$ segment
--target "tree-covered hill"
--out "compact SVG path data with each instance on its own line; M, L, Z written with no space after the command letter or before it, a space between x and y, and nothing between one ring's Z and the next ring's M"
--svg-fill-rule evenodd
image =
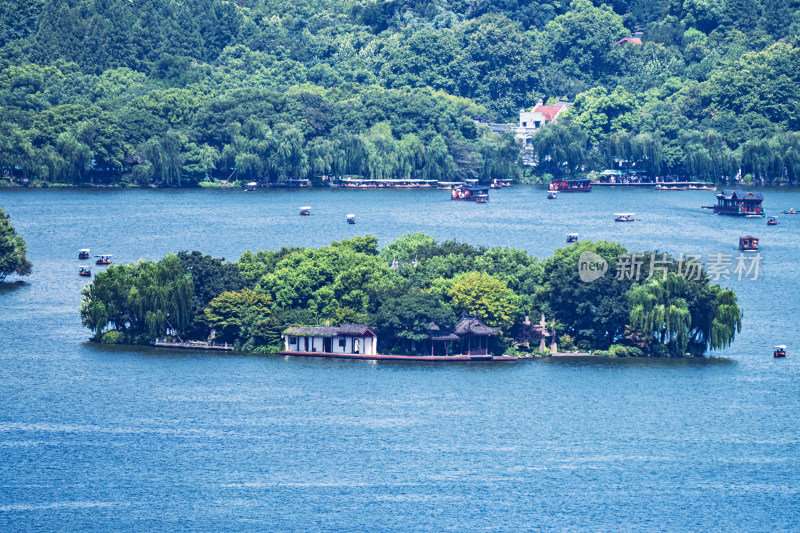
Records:
M183 186L214 178L270 181L336 175L456 179L518 176L515 141L475 126L474 118L515 123L518 110L543 99L565 96L576 101L572 111L537 135L534 145L543 172L557 173L602 167L622 158L650 172L716 179L742 171L771 181L800 179L800 99L795 78L800 71L799 0L617 0L610 3L464 0L14 0L0 5L0 162L6 177L64 183L97 182ZM614 45L636 30L643 31L643 44Z

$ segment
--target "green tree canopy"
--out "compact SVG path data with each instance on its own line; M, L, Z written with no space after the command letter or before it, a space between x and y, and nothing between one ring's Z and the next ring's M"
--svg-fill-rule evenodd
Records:
M30 275L32 271L32 264L26 257L26 246L22 236L17 234L11 223L8 215L0 207L0 282L4 281L9 274L16 274L20 276Z

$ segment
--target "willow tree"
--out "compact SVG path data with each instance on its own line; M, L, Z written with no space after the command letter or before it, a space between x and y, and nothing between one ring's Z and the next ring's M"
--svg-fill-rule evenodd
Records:
M21 236L17 234L9 219L8 215L0 207L0 282L4 281L8 274L16 273L21 276L26 275L30 275L32 271L32 263L26 259L26 247L24 241Z
M83 297L80 311L83 325L93 331L95 340L100 340L105 332L110 329L124 334L127 341L134 343L145 343L164 335L168 330L183 331L191 323L193 286L192 279L175 255L170 254L158 262L142 261L129 265L112 266L96 275L94 280L82 290Z
M634 285L628 293L630 328L651 344L650 351L656 354L664 349L656 349L655 345L663 345L670 356L680 357L689 352L695 355L701 355L709 349L721 349L730 345L741 328L742 314L733 292L708 283L707 276L695 281L670 273L666 279L653 281L640 285Z
M628 294L630 306L629 314L632 328L638 332L644 339L650 339L666 347L671 356L680 357L685 354L689 343L691 326L691 315L688 304L683 295L687 292L688 280L672 275L661 281L654 280L649 283L632 287Z

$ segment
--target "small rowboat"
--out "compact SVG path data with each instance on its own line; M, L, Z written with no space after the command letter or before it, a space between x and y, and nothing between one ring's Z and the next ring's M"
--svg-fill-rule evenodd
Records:
M784 358L789 356L790 355L786 353L786 346L784 345L778 345L774 347L774 351L773 356L775 358Z

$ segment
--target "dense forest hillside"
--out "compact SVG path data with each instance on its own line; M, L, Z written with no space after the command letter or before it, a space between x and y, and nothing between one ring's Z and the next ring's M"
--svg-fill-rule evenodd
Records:
M479 179L520 177L519 150L513 136L494 134L474 119L515 124L519 109L562 96L575 101L567 113L535 135L532 148L540 165L531 169L534 175L595 171L623 160L640 170L718 180L736 176L769 182L800 181L800 39L800 0L612 0L609 5L583 0L559 2L464 0L14 0L0 4L0 161L6 182L107 183L176 186L226 179L278 182L294 178L353 175L376 178ZM640 43L614 44L637 30L643 32Z

